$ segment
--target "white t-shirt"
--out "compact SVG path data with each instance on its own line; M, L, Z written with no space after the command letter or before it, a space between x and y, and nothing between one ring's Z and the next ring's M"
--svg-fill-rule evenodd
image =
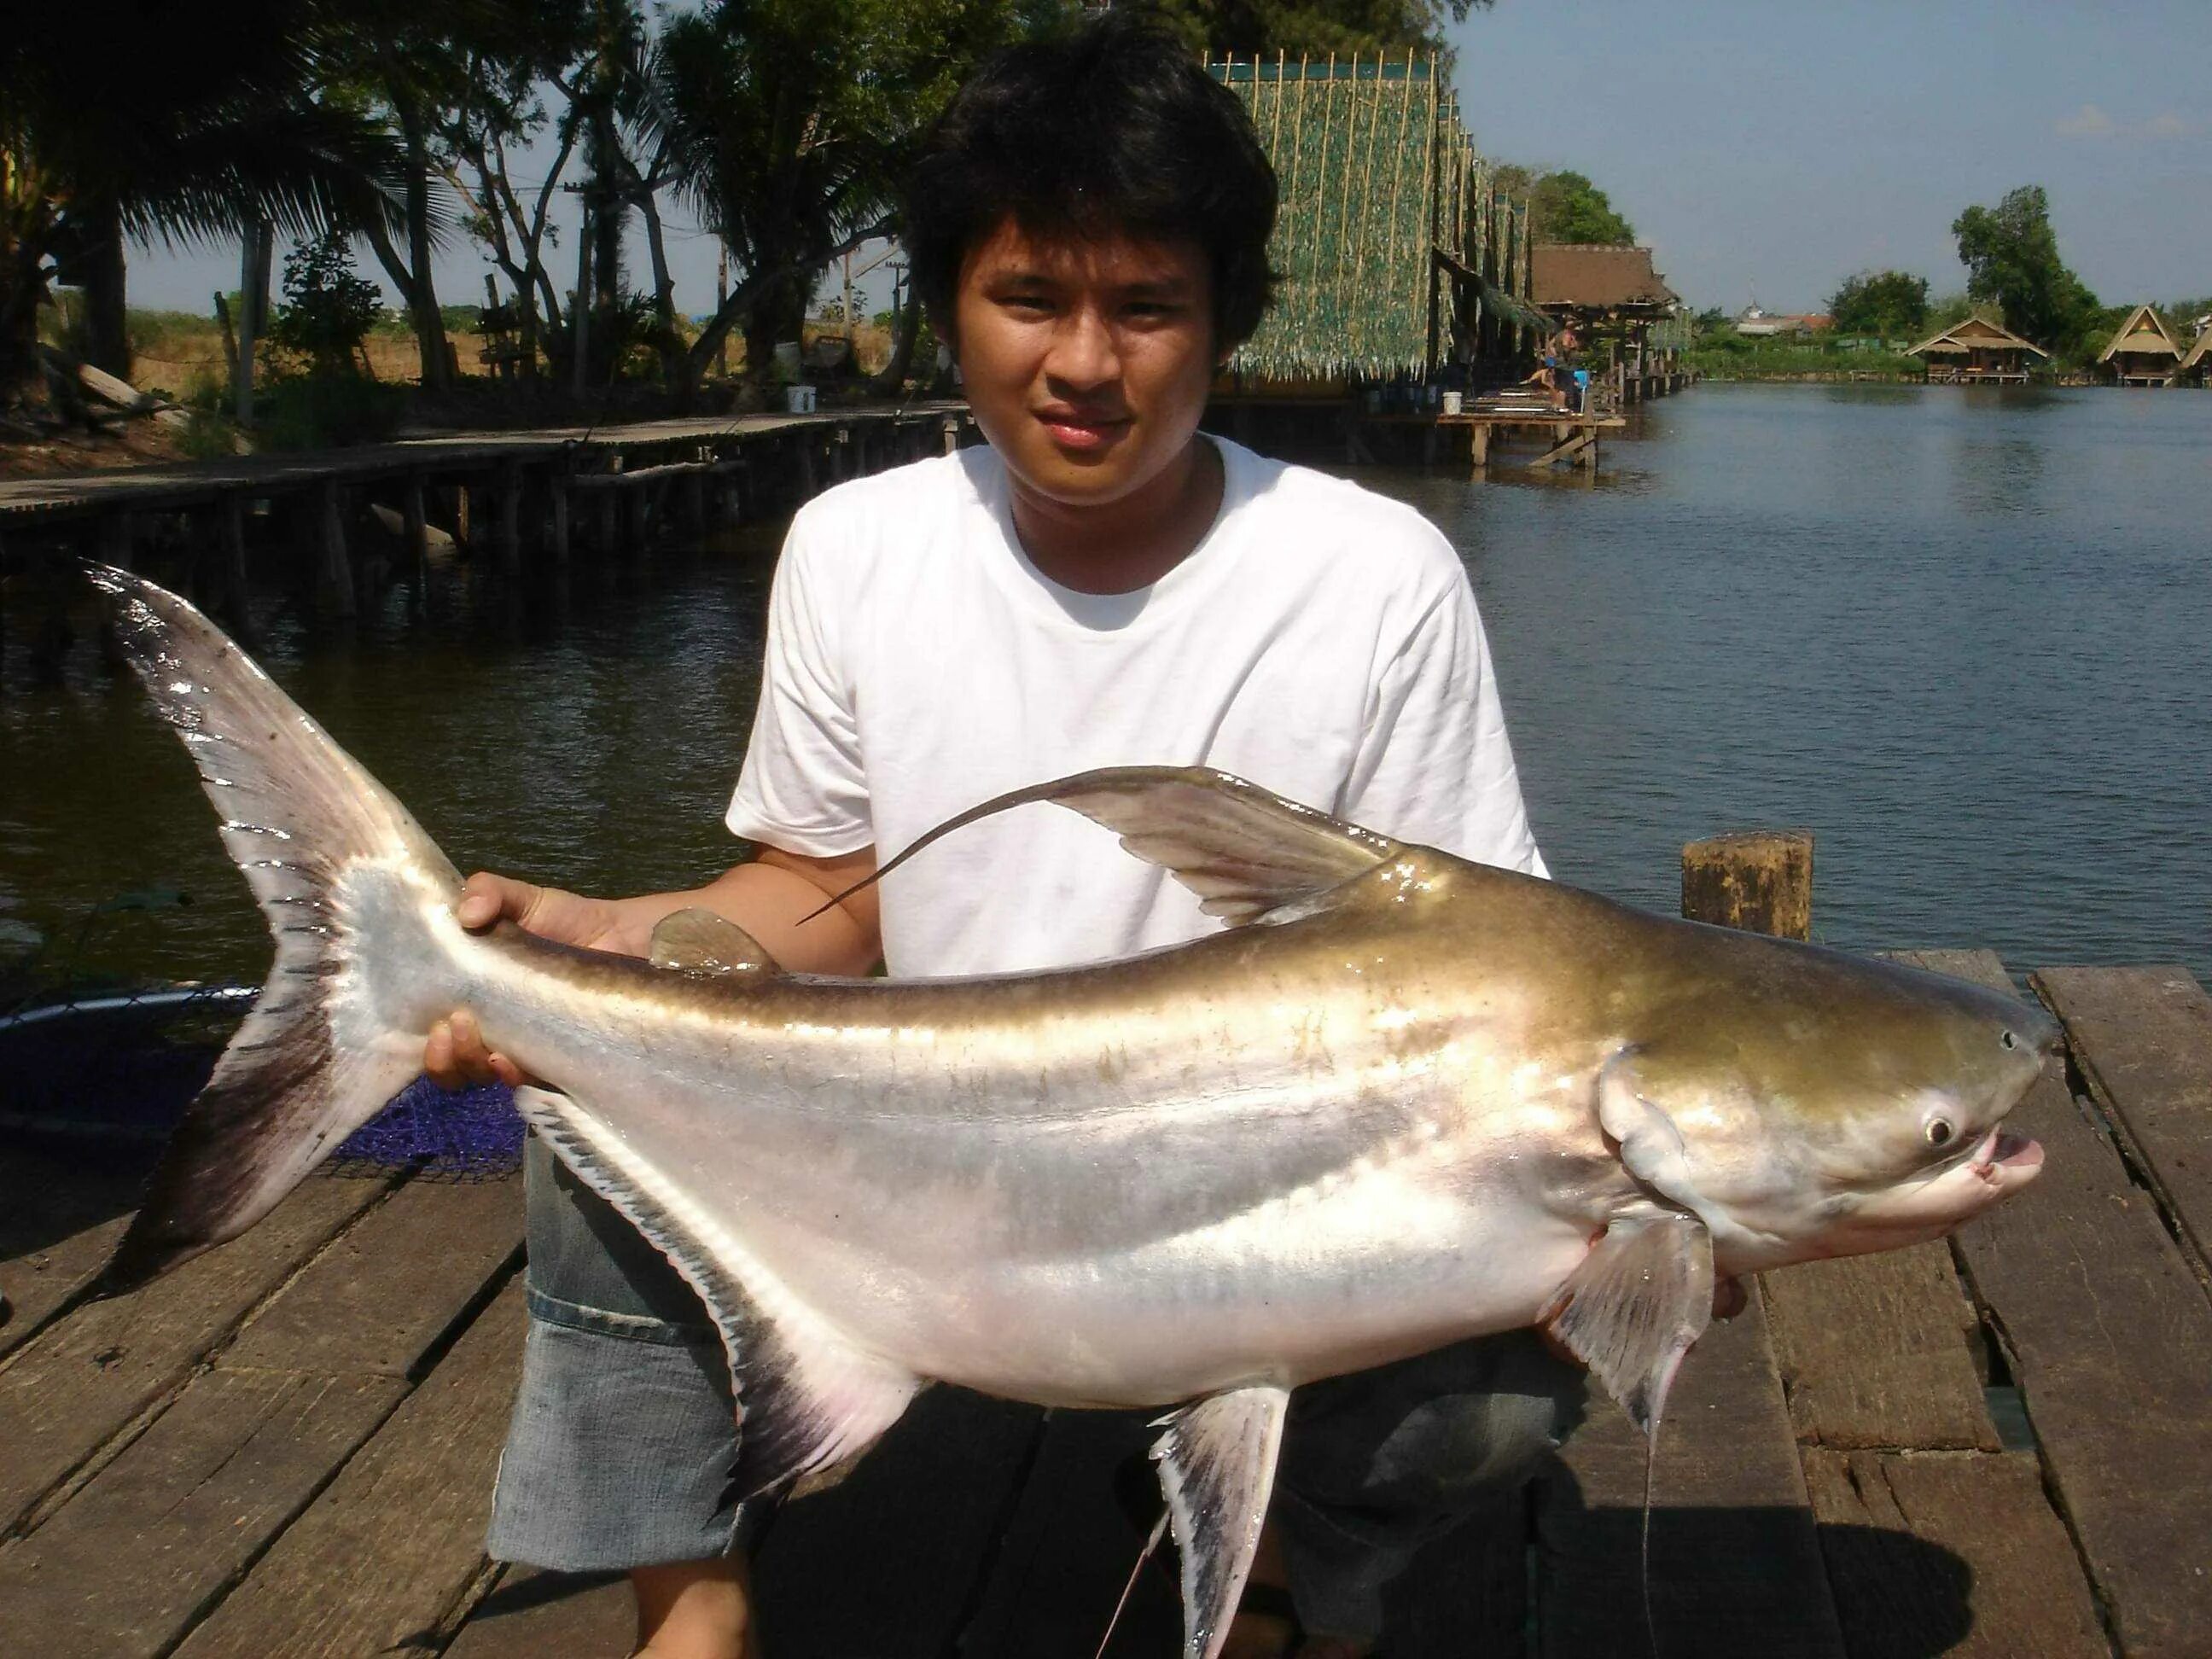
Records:
M872 845L885 860L947 817L1000 793L1097 767L1123 764L1210 765L1389 836L1540 875L1480 617L1458 556L1436 529L1407 506L1215 438L1224 465L1224 502L1194 552L1150 588L1110 597L1073 592L1036 570L1014 533L1004 464L982 447L842 484L804 506L792 525L775 581L759 712L726 821L734 833L805 855L840 855ZM1132 856L1106 831L1061 807L1032 804L960 830L886 878L879 892L886 967L899 977L997 972L1102 959L1198 936L1218 927L1167 873Z

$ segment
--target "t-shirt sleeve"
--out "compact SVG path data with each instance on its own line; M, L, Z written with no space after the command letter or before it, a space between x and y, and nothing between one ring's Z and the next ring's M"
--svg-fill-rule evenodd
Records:
M772 587L760 695L751 736L726 820L733 834L802 855L828 857L857 851L873 842L873 829L855 713L837 636L841 611L836 587L821 555L822 526L802 511L787 537Z
M1473 860L1541 876L1548 873L1529 829L1499 694L1475 599L1464 575L1454 571L1383 662L1370 696L1369 714L1340 809L1341 816L1404 840L1431 845Z

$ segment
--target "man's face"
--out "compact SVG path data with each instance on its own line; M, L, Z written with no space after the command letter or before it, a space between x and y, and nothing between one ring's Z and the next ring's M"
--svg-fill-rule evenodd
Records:
M975 418L1022 489L1069 509L1124 502L1168 477L1197 429L1214 374L1210 276L1205 255L1195 244L1115 238L1081 243L1035 242L1009 218L969 252L962 269L955 307L958 361Z

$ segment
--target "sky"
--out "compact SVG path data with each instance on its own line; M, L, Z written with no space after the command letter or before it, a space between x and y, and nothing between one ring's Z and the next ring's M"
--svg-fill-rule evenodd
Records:
M1949 226L1960 210L2030 183L2046 188L2063 256L2107 304L2212 295L2212 4L2206 0L2119 0L2111 4L1904 4L1887 0L1499 0L1451 28L1462 116L1481 152L1496 159L1585 172L1634 225L1673 287L1696 307L1814 311L1855 271L1896 267L1927 276L1937 295L1964 288ZM173 252L155 248L132 258L132 303L206 313L213 289L238 286L235 248ZM718 247L678 208L669 215L678 308L694 314L712 309ZM459 237L438 264L441 297L452 303L482 300L484 262ZM861 285L874 307L888 303L878 276Z

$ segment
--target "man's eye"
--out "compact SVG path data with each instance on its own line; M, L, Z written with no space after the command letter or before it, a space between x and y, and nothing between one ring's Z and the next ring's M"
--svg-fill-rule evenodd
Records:
M1042 314L1051 310L1051 302L1042 296L1032 295L1017 295L1004 297L1001 303L1010 308L1036 314Z

